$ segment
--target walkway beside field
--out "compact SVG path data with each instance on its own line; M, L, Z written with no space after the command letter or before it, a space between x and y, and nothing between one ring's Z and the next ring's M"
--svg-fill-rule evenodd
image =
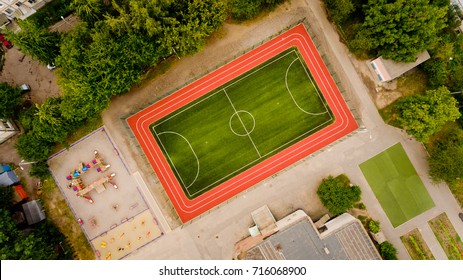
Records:
M324 212L315 191L323 177L346 173L354 183L361 186L363 200L370 214L381 222L382 228L387 238L398 250L400 260L410 258L400 240L400 236L417 227L422 230L423 235L437 260L445 257L439 245L427 228L427 221L445 211L459 234L463 238L463 224L458 217L460 208L447 187L443 185L435 185L429 180L426 153L421 144L411 139L402 131L384 124L365 86L353 65L348 51L340 41L334 27L326 18L326 14L318 0L293 0L284 4L270 14L252 22L241 25L228 24L212 38L201 53L175 61L171 69L146 85L127 94L113 99L110 107L103 115L104 122L125 158L131 173L140 172L150 193L158 204L172 231L164 235L159 242L153 243L130 255L130 259L230 259L233 255L233 248L235 243L248 235L248 227L253 225L250 213L266 203L277 220L298 209L303 209L316 221ZM254 45L259 45L270 36L278 33L286 26L304 17L314 27L314 31L324 47L329 51L327 55L348 92L352 93L349 103L355 106L366 130L358 133L314 156L309 157L247 190L189 223L182 225L176 217L175 212L166 195L134 139L129 137L129 131L121 118L137 111L143 106L182 86L186 82L199 77L239 55ZM401 143L424 183L436 206L395 229L391 225L359 168L359 164L398 142Z

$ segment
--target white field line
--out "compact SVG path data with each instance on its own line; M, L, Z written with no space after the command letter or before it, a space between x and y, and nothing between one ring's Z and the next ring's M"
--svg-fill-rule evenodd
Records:
M300 110L301 111L309 115L317 116L318 115L326 114L328 112L326 111L319 113L315 113L309 112L300 107L296 100L295 99L288 85L288 74L290 69L294 62L299 61L299 58L297 58L293 60L287 68L285 76L285 82L286 88L294 103ZM317 89L313 83L311 84L313 85L315 90ZM322 104L324 103L322 99L321 100Z
M225 90L230 87L248 77L268 66L272 64L290 54L296 51L293 50L282 56L270 62L265 62L260 65L249 72L245 75L241 77L241 78L226 86L223 90ZM170 116L168 118L161 121L154 125L154 126L158 126L176 116L193 107L211 97L218 93L222 92L222 90L219 90L215 92L196 102L193 101L189 106L185 106L183 110L179 110L177 113ZM207 92L206 95L208 95Z
M227 178L253 164L261 158L258 158L246 164L240 168L239 168L233 172L215 181L206 186L194 193L189 195L194 195ZM270 154L285 146L294 142L308 134L314 130L315 130L327 123L331 121L333 119L330 119L321 124L309 131L296 137L284 144L270 151L261 157L265 157Z
M246 134L249 138L255 149L260 158L262 157L260 153L250 135L250 134L247 129L244 123L238 113L238 112L235 107L228 95L225 89L223 89L224 92L232 107L240 122L245 130Z
M164 146L162 141L160 140L159 135L156 131L154 125L152 128L156 136L159 140L159 144L160 143L173 167L175 172L177 173L177 177L179 178L181 182L180 182L184 187L185 185L185 184L180 174L176 168L175 164L174 163L171 159L167 150Z
M323 99L320 94L319 89L315 82L313 80L311 76L303 62L302 63L303 59L300 56L298 52L296 52L296 54L302 67L306 73L309 79L314 87L317 94L319 98L319 99L323 101ZM325 108L325 110L332 118L330 110L327 108L325 102L322 102L322 103Z
M192 186L198 178L200 170L200 163L198 157L193 148L191 144L186 137L179 133L171 131L166 131L158 134L156 135L169 134L173 134L178 136L182 138L189 146L192 152L196 159L197 165L197 170L196 175L192 182L187 186L184 184L185 189L188 191L188 188ZM163 147L169 157L169 159L172 163L175 167L175 165L167 152L167 151L163 145ZM178 175L178 177L181 177L180 174L176 168L175 170ZM160 139L158 140L161 142L162 142ZM184 183L183 179L182 182L183 183Z
M255 124L256 124L254 116L252 114L245 110L239 110L239 111L231 116L229 120L229 127L232 132L236 135L241 137L248 136L246 135L252 133L255 128ZM249 132L246 133L248 134L240 134L234 131L234 129L232 127L232 120L234 116L241 112L246 113L251 116L253 123L253 125Z
M139 138L140 144L148 148L147 153L154 161L157 170L161 171L159 175L167 183L171 183L164 187L171 189L173 196L173 200L182 212L186 214L195 212L201 207L205 207L216 200L253 180L250 176L256 175L271 167L277 167L285 164L306 151L307 148L317 143L327 137L333 137L341 133L348 125L347 119L349 110L345 110L342 106L345 102L340 94L336 94L337 88L332 86L330 82L331 78L324 73L324 64L320 64L316 57L320 55L310 47L306 38L307 34L293 33L288 36L275 41L267 46L256 52L238 64L246 63L235 71L233 65L228 67L232 72L221 77L225 78L233 74L237 71L251 64L263 54L269 50L285 49L294 46L298 46L308 57L306 61L314 68L314 76L318 77L321 82L320 86L326 94L325 98L330 101L335 105L332 109L341 117L339 122L328 130L300 146L294 150L285 159L268 160L262 165L254 170L245 178L239 178L232 187L227 188L219 194L213 193L206 193L200 197L190 201L187 205L184 199L180 199L184 196L180 192L179 188L175 187L176 179L167 175L167 166L161 163L162 161L161 155L155 152L154 146L155 142L148 140L152 137L145 128L147 123L153 123L152 118L157 118L157 114L152 114L152 110L146 112L138 118L135 124L135 129L140 132L141 138ZM182 102L187 97L191 90L189 89L171 100L173 101L182 97L178 102ZM208 84L213 84L209 81L216 79L216 76L211 76L197 85L192 89ZM164 110L176 105L179 103L175 103L167 106ZM286 39L286 42L280 43ZM300 46L295 44L299 42Z

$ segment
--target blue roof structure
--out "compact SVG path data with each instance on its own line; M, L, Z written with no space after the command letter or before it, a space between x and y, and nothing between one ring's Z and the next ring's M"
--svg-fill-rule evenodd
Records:
M0 165L0 174L5 173L3 172L11 171L11 169L9 165Z

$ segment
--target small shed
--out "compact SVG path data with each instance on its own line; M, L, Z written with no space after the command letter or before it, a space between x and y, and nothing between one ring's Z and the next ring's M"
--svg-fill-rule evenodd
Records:
M389 59L385 59L381 56L373 60L368 63L369 67L372 71L374 73L374 77L377 81L382 82L386 82L394 79L400 76L424 62L431 58L429 54L426 49L425 51L417 55L417 57L415 61L411 63L396 62Z
M39 222L45 219L47 217L46 216L40 204L37 200L33 200L22 205L24 213L25 214L28 225L31 225Z
M0 187L7 187L12 186L19 183L20 181L14 172L15 171L7 171L0 174Z

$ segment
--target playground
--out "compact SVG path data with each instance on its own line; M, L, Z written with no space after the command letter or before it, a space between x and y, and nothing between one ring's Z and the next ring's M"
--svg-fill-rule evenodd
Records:
M130 173L113 142L103 127L88 135L70 146L68 150L63 150L50 157L48 162L50 170L57 184L99 259L120 259L161 236L162 232L143 197L135 180Z

